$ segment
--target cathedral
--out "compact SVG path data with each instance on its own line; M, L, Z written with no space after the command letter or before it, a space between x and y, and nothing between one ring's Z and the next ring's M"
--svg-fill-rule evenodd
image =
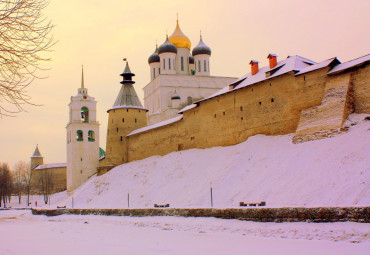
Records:
M236 80L237 78L212 76L210 74L210 67L211 48L204 43L202 36L200 36L200 42L191 50L191 42L187 36L183 33L177 21L175 30L171 36L166 36L166 40L149 56L148 61L150 68L150 81L144 88L144 107L148 109L147 118L148 125L154 124L171 118L177 115L177 112L187 105L209 96Z
M150 81L144 88L144 107L136 93L134 75L127 61L121 75L120 90L111 108L107 110L108 120L106 150L99 149L99 123L96 117L96 100L89 95L83 79L83 69L81 85L76 96L72 96L69 105L69 121L66 126L67 164L43 164L43 159L37 146L31 159L33 184L37 182L41 172L49 171L59 177L58 191L63 190L73 191L94 174L102 175L117 165L157 155L165 155L171 152L194 148L202 149L217 146L227 146L237 144L256 134L273 135L293 134L292 143L297 143L326 138L345 131L343 124L350 113L370 113L370 84L369 80L370 68L370 54L347 62L342 63L335 57L318 63L297 55L279 59L276 54L268 54L269 66L259 67L257 60L250 60L251 71L240 78L210 76L211 48L204 43L202 35L198 44L191 50L191 42L181 30L178 21L175 30L149 57Z

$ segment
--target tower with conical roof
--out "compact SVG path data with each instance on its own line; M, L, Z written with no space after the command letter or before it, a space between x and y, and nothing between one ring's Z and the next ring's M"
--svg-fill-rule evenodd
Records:
M31 157L31 169L33 169L39 165L43 165L43 157L42 157L38 147L38 145L36 145L36 147L32 156Z
M133 86L134 82L131 78L136 75L131 72L127 61L123 73L119 75L122 76L121 87L117 97L111 109L107 111L109 115L108 120L107 138L106 147L106 156L101 165L102 167L107 166L112 166L108 168L127 162L128 153L127 149L128 147L126 135L136 129L143 127L147 125L146 113L147 109L144 109L139 99Z
M76 96L72 96L69 105L69 121L66 127L67 135L67 190L72 191L97 172L97 168L99 163L99 124L96 119L96 100L92 97L88 95L88 91L85 87L84 80L83 67L82 69L81 87L78 89L78 93Z

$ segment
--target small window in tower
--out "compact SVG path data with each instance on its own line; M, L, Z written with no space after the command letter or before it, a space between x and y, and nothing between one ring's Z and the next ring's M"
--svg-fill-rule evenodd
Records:
M124 118L122 118L122 122L124 122Z
M188 104L192 104L193 100L191 96L190 96L188 97L187 98L187 102Z
M272 86L271 82L269 85Z
M116 128L117 134L118 132L118 128Z
M271 98L271 102L274 102L274 98Z
M159 74L161 74L161 69L159 67L158 72L159 70Z
M123 141L123 137L121 135L120 137L120 141Z
M155 77L155 68L153 68L153 80Z
M130 109L126 109L126 112L130 111L128 110Z
M260 105L263 103L260 101L259 104Z
M90 130L89 132L88 130L88 141L90 142L94 142L95 140L95 135L94 131Z
M80 170L81 175L82 174L82 170Z
M223 112L223 115L225 115L225 112Z
M304 82L306 80L305 77L306 76L303 76Z
M206 65L206 60L204 60L204 72L208 71L207 70Z
M87 107L82 107L81 110L81 121L84 123L88 123L89 121L89 111Z
M78 141L83 141L83 131L82 130L78 130L77 133L77 138L76 136L77 140Z
M169 68L171 71L171 59L169 57Z
M82 158L80 158L80 161L82 161Z
M163 58L163 70L165 70L165 58Z
M241 121L242 120L245 118L241 117Z
M243 111L243 107L241 105L240 110L241 111Z
M218 117L216 116L218 115L214 114L214 118Z
M182 55L181 58L181 71L184 71L184 59Z
M201 69L200 60L198 60L198 72L201 72Z
M193 141L195 138L196 137L191 137L191 141Z
M135 117L135 123L137 123L137 119Z

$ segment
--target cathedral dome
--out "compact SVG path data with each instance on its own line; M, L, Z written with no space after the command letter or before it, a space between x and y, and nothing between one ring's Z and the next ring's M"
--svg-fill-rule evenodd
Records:
M156 46L156 48L154 52L149 56L148 61L149 64L157 62L160 62L160 58L158 54L158 46Z
M171 96L171 100L180 100L181 98L180 97L176 92L175 90L175 93Z
M189 64L194 64L194 57L193 56L189 56Z
M191 48L191 43L189 39L181 30L179 26L178 21L175 30L171 36L169 37L169 41L178 48L186 48L190 50Z
M163 44L159 46L158 50L158 54L164 53L168 52L177 53L177 49L169 40L168 36L167 36L166 40Z
M202 54L211 55L211 48L204 43L202 39L202 37L200 37L200 40L196 47L193 49L192 54L193 56Z

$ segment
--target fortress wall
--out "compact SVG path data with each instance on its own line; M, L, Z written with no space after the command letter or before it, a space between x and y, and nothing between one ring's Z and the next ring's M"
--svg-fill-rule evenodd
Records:
M137 160L156 155L164 155L174 151L193 148L207 148L217 146L226 146L239 143L256 134L279 135L295 132L299 122L300 112L304 109L320 104L325 86L326 70L320 70L315 74L310 74L306 77L300 76L294 76L293 72L247 87L200 102L198 107L184 112L182 120L172 124L134 135L128 136L129 148L129 161Z
M362 67L354 71L350 71L328 76L326 80L325 89L323 94L323 98L320 105L309 108L302 111L296 134L293 140L295 143L319 139L331 136L331 133L336 133L341 132L343 123L352 112L361 113L370 113L369 102L370 93L369 74L369 64L366 68Z
M33 169L31 173L30 188L30 193L33 194L42 194L42 182L41 180L44 176L44 179L46 179L50 178L52 185L52 192L50 193L55 193L60 192L66 190L66 185L67 181L66 178L66 174L67 172L66 167L56 167L52 168L38 169Z
M369 105L369 96L368 67L351 72L328 76L329 67L296 76L292 72L234 91L200 102L198 106L183 113L183 119L178 122L141 133L129 136L129 161L142 159L154 155L164 155L174 151L193 148L208 148L216 146L225 146L237 144L256 134L277 135L292 133L297 131L296 142L303 136L324 130L331 130L335 128L340 128L350 112L354 103L357 112L370 112ZM353 88L353 97L349 92ZM313 139L320 138L314 135Z
M366 65L361 67L351 72L351 78L353 91L354 103L354 109L356 113L369 113L370 111L370 99L369 101L370 93L370 65L368 64Z

